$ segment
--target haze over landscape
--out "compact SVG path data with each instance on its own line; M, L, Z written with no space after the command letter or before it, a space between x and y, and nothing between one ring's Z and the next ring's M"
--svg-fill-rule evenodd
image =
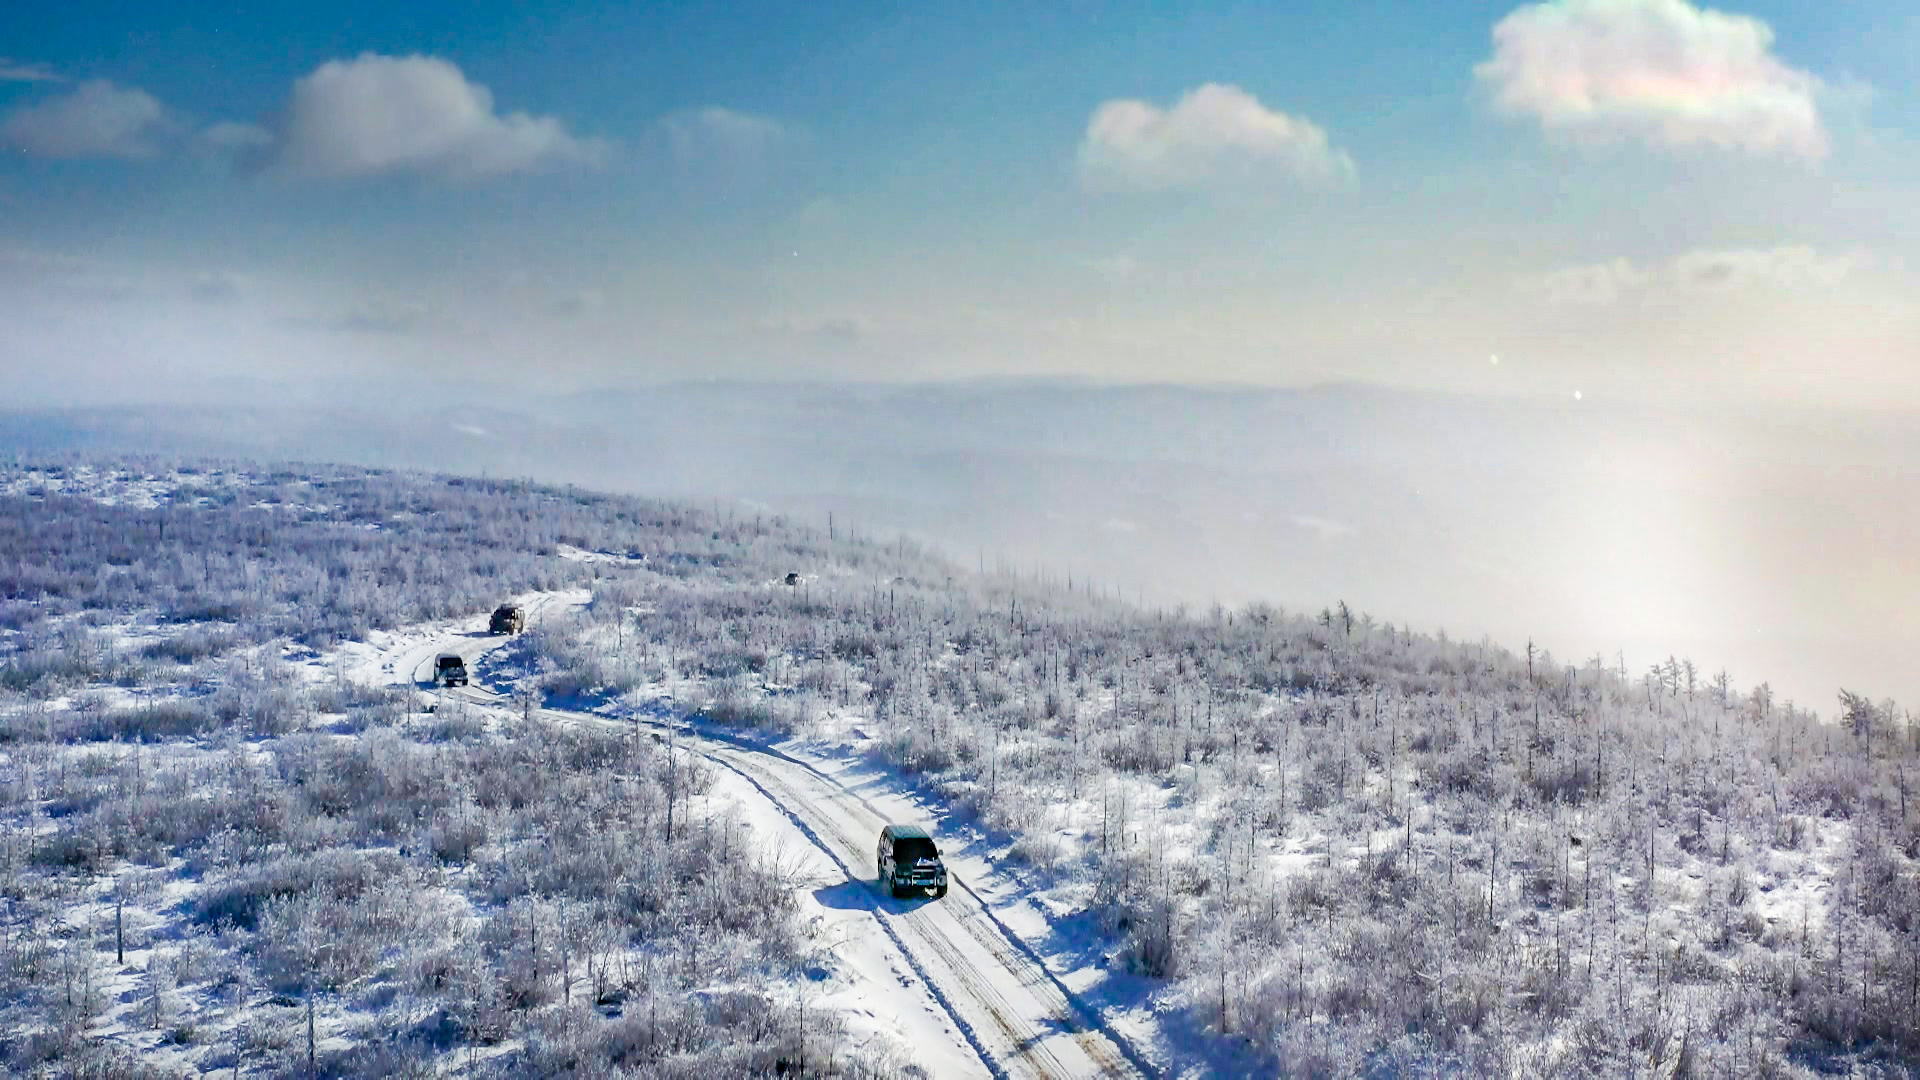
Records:
M1533 638L1564 663L1624 662L1634 677L1671 654L1827 713L1839 688L1907 701L1920 697L1910 658L1920 643L1905 584L1920 573L1920 505L1908 498L1920 433L1905 417L1777 407L1733 413L1695 406L1499 399L1336 385L1310 389L1122 387L1059 382L961 385L688 383L612 394L487 399L452 390L447 401L35 413L0 419L10 444L40 449L146 447L241 458L360 461L543 479L789 510L823 527L828 515L875 536L906 532L961 562L1086 583L1152 607L1269 601L1311 613L1342 599L1379 620L1519 646Z

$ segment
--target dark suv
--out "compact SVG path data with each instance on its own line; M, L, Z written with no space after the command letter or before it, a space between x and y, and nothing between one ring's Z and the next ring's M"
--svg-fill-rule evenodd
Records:
M877 868L879 882L889 888L893 896L898 897L913 889L930 890L935 898L943 897L947 893L948 876L938 850L927 830L919 826L895 824L883 827L877 849Z
M434 681L439 685L451 687L457 685L464 686L468 684L468 675L463 658L455 654L442 654L436 658Z
M493 612L490 621L490 634L520 634L525 628L525 615L523 610L515 605L502 605Z

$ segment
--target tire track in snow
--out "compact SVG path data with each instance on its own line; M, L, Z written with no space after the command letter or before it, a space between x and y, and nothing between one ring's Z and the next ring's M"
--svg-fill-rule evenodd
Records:
M953 1024L987 1072L997 1080L1013 1080L983 1043L974 1027L902 939L876 901L866 908L905 962ZM833 861L849 881L864 884L847 863L805 818L757 777L724 757L718 750L708 750L682 742L681 748L741 777L800 831L807 841ZM541 708L535 713L543 719L564 724L588 723L617 730L624 737L629 729L627 723L576 711ZM482 705L498 707L505 697L488 688L468 686L454 696ZM640 721L651 727L664 726L652 721ZM788 797L800 802L789 789ZM1045 1080L1054 1079L1042 1073Z
M911 928L913 940L931 951L966 989L968 998L982 1006L1017 1058L1043 1080L1062 1080L1079 1074L1059 1061L1044 1041L1051 1032L1021 1021L1021 1013L1012 1006L987 974L982 972L935 927L930 924L929 905L897 915L876 903L875 916L897 942L902 940L890 923L896 918ZM790 806L806 807L823 820L835 841L857 856L865 845L847 835L833 815L822 813L810 798L774 771L762 769L755 763L745 766L768 783L781 789L787 798L782 810L791 813ZM842 858L835 857L852 879L864 885L864 878L857 878ZM734 754L722 752L722 757L731 758Z
M1043 1040L1056 1033L1068 1035L1081 1049L1090 1065L1107 1075L1154 1075L1154 1070L1134 1063L1122 1048L1083 1020L1075 1005L1062 993L1055 977L1028 951L1023 949L980 899L957 876L949 875L973 902L970 910L949 904L926 904L897 915L915 926L915 940L924 939L972 989L984 983L999 1008L993 1018L1026 1015L1012 1006L991 979L955 945L955 936L936 923L947 918L960 925L989 952L1000 967L1013 976L1041 1008L1051 1029L1008 1030L1009 1042L1017 1049L1033 1053L1043 1074L1059 1068L1068 1076L1085 1074L1085 1068L1066 1066ZM817 770L809 769L806 778L822 789L821 796L869 816L868 827L874 830L887 820L864 799ZM783 776L778 770L767 769L761 775L777 782L797 804L812 806L813 800L793 786L793 778ZM838 841L857 855L865 845L845 834L834 815L822 813ZM764 758L735 750L741 759L763 769Z
M1017 976L1051 1012L1051 1018L1079 1044L1090 1060L1110 1075L1138 1074L1151 1077L1159 1074L1126 1040L1115 1033L1069 988L1045 964L1038 954L993 912L990 906L959 875L950 873L950 881L971 899L973 911L983 918L987 926L969 916L953 916L978 941L991 951L1002 966ZM864 797L810 763L774 749L708 733L705 737L714 738L747 752L773 758L793 764L830 789L828 797L859 804L873 820L885 823L889 818Z
M1085 1072L1065 1065L1045 1042L1053 1034L1067 1034L1094 1068L1107 1075L1155 1077L1159 1072L1053 973L1027 943L1020 939L958 875L949 876L971 903L966 915L942 907L1045 1011L1044 1027L1026 1023L1022 1011L1014 1009L994 981L965 955L925 907L893 914L876 898L867 909L990 1074L1001 1080L1010 1080L1003 1066L984 1044L980 1032L938 982L893 923L897 918L982 1009L1014 1052L1012 1060L1046 1080L1062 1080ZM888 819L870 801L812 764L774 748L689 723L680 728L688 735L681 747L740 776L782 813L854 883L867 883L821 834L823 828L857 861L866 844L845 834L837 815L824 811L772 762L794 766L811 785L821 788L820 797L882 822ZM671 732L678 726L642 716L628 722L570 710L542 708L537 713L561 724L586 722L627 732L637 723ZM499 705L505 698L486 687L468 687L466 696L480 704ZM819 822L806 821L797 808L808 809ZM508 642L509 638L490 642L480 653ZM785 799L769 788L780 788Z
M877 923L957 1028L983 1065L998 1080L1011 1080L993 1056L981 1043L975 1029L960 1012L935 980L931 977L875 903L868 908ZM693 750L697 754L740 776L794 824L813 845L834 861L850 882L858 882L852 869L801 815L775 795L755 777L717 754Z
M1058 993L1060 986L1053 975L971 890L962 884L962 888L976 901L978 912L992 929L971 917L957 918L969 934L993 953L1002 966L1019 974L1034 995L1052 1009L1056 1018L1071 1035L1087 1056L1110 1075L1126 1075L1132 1070L1151 1077L1155 1073L1127 1057L1127 1045L1104 1038L1102 1032L1086 1022L1079 1008L1069 996Z
M1051 1032L1035 1026L1027 1035L1017 1031L1007 1017L1013 1008L989 977L985 977L939 932L924 932L917 936L935 951L968 989L972 997L986 1006L1017 1055L1025 1058L1028 1065L1042 1078L1067 1077L1075 1075L1052 1052L1044 1041ZM911 921L916 913L910 913L902 918Z

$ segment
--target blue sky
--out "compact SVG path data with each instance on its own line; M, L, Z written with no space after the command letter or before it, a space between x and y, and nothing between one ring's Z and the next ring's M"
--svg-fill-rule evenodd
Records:
M1344 378L1487 392L1701 393L1920 404L1908 263L1920 241L1914 146L1920 19L1901 3L1695 5L1683 0L1319 4L966 4L896 14L847 5L336 4L238 12L231 3L7 5L0 13L0 296L0 367L45 398L156 371L175 381L463 372L489 380L571 386L709 376L907 378L1064 374L1121 380L1305 382Z

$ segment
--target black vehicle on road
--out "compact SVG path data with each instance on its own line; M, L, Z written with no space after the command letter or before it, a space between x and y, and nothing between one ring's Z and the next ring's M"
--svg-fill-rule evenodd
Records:
M876 854L879 883L890 888L892 896L899 897L914 889L929 890L935 898L943 897L947 892L948 876L938 850L927 830L919 826L896 824L886 826L881 832Z
M492 613L490 621L490 634L519 634L525 630L525 612L516 605L507 604L499 607Z

